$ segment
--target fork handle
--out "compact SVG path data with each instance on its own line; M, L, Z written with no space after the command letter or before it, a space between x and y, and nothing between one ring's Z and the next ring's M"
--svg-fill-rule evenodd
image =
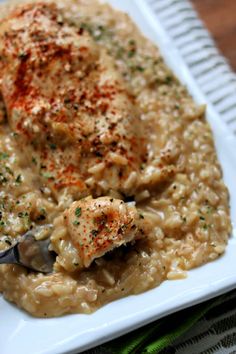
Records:
M0 252L0 264L18 264L19 262L18 252L17 249L17 245L14 246L4 251Z

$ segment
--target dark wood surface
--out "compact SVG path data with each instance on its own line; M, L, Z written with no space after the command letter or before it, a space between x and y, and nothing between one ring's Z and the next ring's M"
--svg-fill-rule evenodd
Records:
M223 54L229 61L232 67L236 72L236 0L191 0L195 8L198 12L200 17L203 21L208 29L210 31L216 42L218 47Z

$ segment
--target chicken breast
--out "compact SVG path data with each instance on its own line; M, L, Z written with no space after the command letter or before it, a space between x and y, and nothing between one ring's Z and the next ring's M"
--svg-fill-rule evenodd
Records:
M93 260L102 256L106 253L113 250L118 247L132 241L147 236L151 229L151 225L143 217L132 203L125 203L124 201L107 197L102 197L94 199L92 197L88 197L79 201L73 203L70 208L64 212L64 216L55 222L55 230L51 238L53 248L58 255L58 262L65 268L70 271L79 268L89 267ZM62 227L62 223L65 230L61 233Z
M142 135L142 123L134 106L133 100L109 55L95 43L90 35L83 27L79 29L67 23L55 4L37 3L20 6L7 18L0 23L0 87L7 110L8 118L11 128L20 136L22 149L29 149L29 155L33 156L32 163L57 197L65 190L77 199L90 194L99 196L113 190L129 195L134 194L141 166L146 157L145 141Z

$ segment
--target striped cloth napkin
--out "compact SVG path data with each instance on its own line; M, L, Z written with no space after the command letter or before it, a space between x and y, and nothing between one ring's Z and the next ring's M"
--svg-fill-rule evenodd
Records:
M91 350L84 352L84 354L152 354L158 353L163 354L236 354L236 292L235 290L225 295L220 296L216 298L168 316L108 343Z

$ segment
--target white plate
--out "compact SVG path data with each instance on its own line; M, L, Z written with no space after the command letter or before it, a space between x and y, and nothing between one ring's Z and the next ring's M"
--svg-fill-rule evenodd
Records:
M0 299L0 354L46 354L77 353L102 343L164 316L225 292L236 287L235 257L236 253L236 236L235 228L226 252L220 259L206 265L190 271L187 280L167 281L157 288L137 296L130 296L107 305L91 315L71 315L54 319L34 319L1 298ZM197 102L207 102L192 78L186 66L165 32L158 21L154 18L143 0L124 1L110 0L112 4L127 11L146 35L159 45L167 62L177 75L187 86ZM230 189L232 219L235 226L236 216L236 190L235 186L236 162L234 155L236 148L235 138L231 135L226 126L215 112L213 107L208 105L208 118L213 130L218 153L223 168L225 182Z

